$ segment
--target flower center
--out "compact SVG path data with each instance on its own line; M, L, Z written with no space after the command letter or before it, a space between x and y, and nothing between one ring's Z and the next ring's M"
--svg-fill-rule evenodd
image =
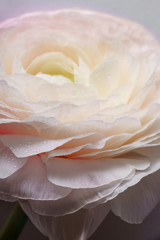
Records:
M53 76L57 75L62 76L69 79L73 82L74 82L74 64L75 64L72 60L61 53L55 52L51 52L53 53L45 53L33 60L26 70L27 70L27 73L34 75L41 73Z

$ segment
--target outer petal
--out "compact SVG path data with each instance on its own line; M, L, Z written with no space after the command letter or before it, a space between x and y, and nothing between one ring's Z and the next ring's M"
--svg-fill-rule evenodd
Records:
M121 217L121 219L133 224L141 223L144 219L155 207L159 202L160 196L159 179L160 171L157 171L157 172L147 176L147 177L143 178L139 183L129 188L121 194L120 194L115 198L112 200L110 205L113 212L117 215Z
M113 182L117 180L120 180L126 177L135 169L146 169L150 165L147 159L141 158L137 159L133 157L129 159L124 157L120 158L92 160L76 160L59 158L51 159L46 162L48 179L54 184L58 185L77 189L82 188L91 188L105 185Z
M139 153L144 153L149 156L150 156L151 160L152 163L150 168L146 172L142 173L143 178L144 177L141 181L137 183L141 177L141 173L137 175L137 178L133 179L131 182L133 183L130 188L126 189L127 188L123 186L123 192L113 199L110 203L111 208L114 213L119 216L124 220L130 223L141 223L143 220L152 210L158 203L160 198L159 178L160 172L159 170L160 166L160 148L158 147L147 148L138 150Z
M37 213L41 215L48 216L52 216L57 217L75 213L76 212L91 203L97 201L97 202L101 200L101 198L109 196L113 193L116 188L120 185L121 181L119 180L116 181L110 184L106 185L102 187L89 189L78 189L72 190L70 194L69 194L65 197L56 201L47 201L29 200L29 202L33 210ZM98 205L99 204L95 205L98 206Z
M47 174L45 165L41 160L39 157L33 157L29 159L23 167L10 176L1 180L0 181L0 193L4 193L6 195L10 195L16 198L23 199L32 199L37 200L35 199L44 200L56 200L64 197L70 193L72 189L60 187L50 183L47 178ZM19 161L21 160L20 158Z
M55 149L59 147L62 147L65 143L69 145L76 146L76 144L81 146L83 143L83 145L87 145L88 141L92 146L92 143L94 147L94 142L98 145L103 146L104 144L102 140L102 144L101 142L101 138L103 140L103 135L98 133L87 133L89 134L84 134L70 137L66 138L61 138L58 136L59 138L49 139L35 136L13 135L4 135L0 136L0 139L3 143L6 146L18 157L24 157L33 156L41 153L45 153Z
M89 238L90 236L96 229L103 220L108 213L109 209L107 205L101 205L96 208L93 208L89 210L83 209L73 214L66 215L61 217L49 217L40 215L34 212L27 201L25 202L20 202L21 205L23 209L30 218L31 220L39 230L51 240L70 240L72 239L77 240L82 239L80 240L85 240Z
M4 179L8 177L14 173L18 170L21 169L26 162L27 159L25 158L19 158L19 159L6 147L0 142L0 167L1 165L0 174L0 179Z

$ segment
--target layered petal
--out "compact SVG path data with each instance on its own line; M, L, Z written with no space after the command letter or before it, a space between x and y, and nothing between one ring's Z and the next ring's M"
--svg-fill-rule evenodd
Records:
M29 158L22 168L17 171L16 170L14 166L14 174L8 176L6 175L2 177L4 178L0 180L0 192L5 194L10 195L16 198L23 199L51 200L56 200L64 197L70 193L72 189L60 187L50 183L47 178L47 174L45 164L41 161L39 157L35 157L33 158ZM19 161L22 159L18 159Z
M159 154L160 138L160 45L153 35L140 25L127 20L86 10L67 9L53 12L41 12L28 14L0 23L0 187L0 198L9 201L19 200L22 207L40 231L51 239L63 240L80 239L86 240L98 226L110 209L124 220L133 223L140 223L159 201L160 195L158 187L160 164Z
M96 208L93 208L89 210L83 209L79 211L74 214L71 214L59 217L55 217L43 216L38 214L34 212L28 202L20 202L21 205L23 209L30 218L31 220L40 231L50 239L65 240L73 239L77 240L80 239L84 240L89 238L90 236L100 224L108 213L109 209L106 205L101 205Z

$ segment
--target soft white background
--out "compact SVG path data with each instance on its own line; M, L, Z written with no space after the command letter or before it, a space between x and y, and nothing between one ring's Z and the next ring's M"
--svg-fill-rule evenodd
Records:
M128 18L143 24L147 28L151 31L160 39L160 0L0 0L0 22L8 18L14 17L26 12L47 10L51 11L52 10L63 8L86 8L99 11L114 14L126 18ZM143 224L139 225L133 225L127 224L122 221L117 217L113 216L113 214L109 214L103 223L90 240L134 240L156 240L160 239L160 229L159 225L160 219L160 206L158 206L146 219ZM19 240L32 239L44 240L45 238L28 222ZM0 211L1 215L0 222L0 227L3 224L12 205L0 201Z

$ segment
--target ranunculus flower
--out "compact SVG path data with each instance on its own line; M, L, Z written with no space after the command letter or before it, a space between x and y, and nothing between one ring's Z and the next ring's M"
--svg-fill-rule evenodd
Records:
M75 9L27 14L17 18L11 19L0 24L0 60L1 64L0 79L0 198L9 201L19 200L23 209L42 233L54 240L86 240L95 230L110 210L127 222L139 224L160 200L160 85L160 46L158 41L145 29L140 25L124 19L89 11Z

